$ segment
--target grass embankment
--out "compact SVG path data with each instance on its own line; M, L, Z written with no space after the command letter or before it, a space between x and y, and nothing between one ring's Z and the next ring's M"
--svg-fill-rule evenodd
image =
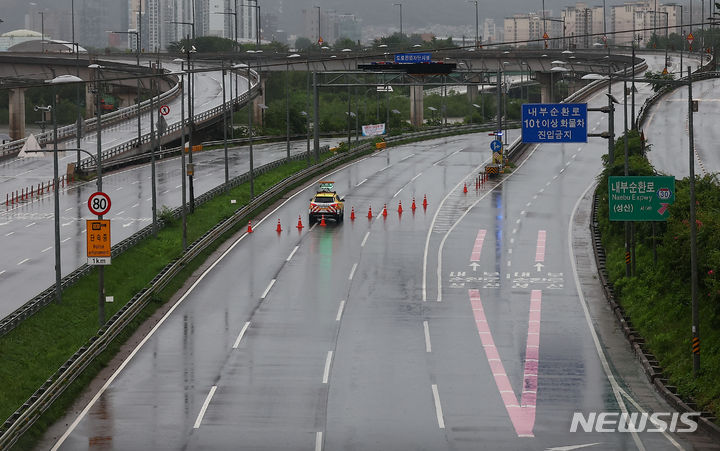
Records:
M677 387L682 398L696 401L699 410L712 412L720 417L720 187L713 177L696 178L696 191L699 297L701 352L701 371L697 377L693 376L691 345L691 283L689 208L689 177L676 182L676 199L666 223L655 223L657 263L654 259L651 223L635 222L636 257L636 273L631 277L625 277L624 223L608 221L608 175L623 175L623 138L621 137L616 148L616 162L611 168L606 164L599 185L598 220L607 257L607 269L618 299L635 328L645 339L648 350L656 356L671 384ZM640 150L644 146L636 132L630 135L630 175L654 175L654 170Z
M98 279L96 271L92 271L75 285L64 292L61 305L51 304L0 339L0 405L0 418L6 419L25 402L65 361L91 338L98 331ZM156 274L170 262L182 254L181 222L175 219L159 231L156 237L146 239L131 249L113 259L112 265L105 268L105 294L114 296L114 303L106 304L106 318L110 318L138 292L149 284ZM113 357L121 346L144 321L173 295L210 254L234 233L243 228L245 223L241 221L237 227L220 238L208 249L186 266L161 293L157 293L141 314L73 384L16 445L14 449L29 449L39 439L46 428L62 416L75 398ZM245 183L195 209L195 213L188 215L187 224L188 243L193 242L218 223L229 217L249 201L249 184ZM255 193L262 193L280 181L308 166L304 160L285 164L255 178ZM332 156L328 153L321 156L323 160ZM265 208L261 206L249 216ZM230 199L238 200L236 204L231 204Z

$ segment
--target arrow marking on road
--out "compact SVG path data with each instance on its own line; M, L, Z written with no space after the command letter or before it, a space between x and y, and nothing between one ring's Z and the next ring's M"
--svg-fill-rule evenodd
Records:
M542 290L532 290L530 303L527 342L526 346L524 370L521 398L519 403L511 385L494 342L483 308L479 290L474 289L468 291L476 326L499 392L518 437L534 437L533 430L536 410L538 370L539 364L539 340Z
M473 262L469 264L473 269L474 272L476 272L478 267L481 266L480 264L476 262Z
M541 271L544 266L543 264L538 262L534 266L538 272L542 272Z

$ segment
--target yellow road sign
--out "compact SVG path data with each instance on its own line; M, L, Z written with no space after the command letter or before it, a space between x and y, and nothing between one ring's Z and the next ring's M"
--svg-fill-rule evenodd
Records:
M111 247L110 220L86 220L87 250L87 256L89 260L93 258L105 258L109 259L111 256Z

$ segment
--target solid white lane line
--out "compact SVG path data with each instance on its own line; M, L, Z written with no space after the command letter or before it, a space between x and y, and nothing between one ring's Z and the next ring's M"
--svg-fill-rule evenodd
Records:
M325 364L322 383L327 384L329 379L330 369L332 361L333 353L333 351L328 351Z
M23 264L29 261L31 259L27 258L17 263L18 266Z
M48 247L44 249L40 252L43 253L47 251L52 249L52 247Z
M233 346L233 349L237 349L245 333L250 325L249 321L244 324Z
M340 303L336 317L336 321L340 321L341 320L344 309L345 303L347 301L343 300Z
M419 173L410 180L411 182L415 180L422 175L422 172Z
M261 297L261 299L265 299L265 298L276 281L276 279L272 279L269 284L268 286L263 293Z
M354 274L358 265L357 263L354 263L352 267L351 271L349 275L348 280L352 280L354 276Z
M367 181L369 179L365 178L367 179L364 179L360 182L357 184L356 183L356 187L358 187Z
M361 243L361 247L364 247L370 234L370 232L368 231L365 236Z
M401 191L402 193L403 188L402 188L396 192L393 196L393 198L397 197L400 193Z
M427 321L423 322L425 340L426 348L426 352L429 353L431 352L431 343L429 333L429 326Z
M299 248L299 246L295 246L293 250L289 255L286 260L288 262L290 261L296 252Z
M439 429L445 429L445 424L444 422L442 409L439 396L438 389L436 384L432 384L432 391L435 404L436 413Z
M205 413L218 386L214 385L210 390L205 400L194 425L194 430L199 428Z
M316 434L315 451L322 451L322 440L323 434L321 431L317 431Z

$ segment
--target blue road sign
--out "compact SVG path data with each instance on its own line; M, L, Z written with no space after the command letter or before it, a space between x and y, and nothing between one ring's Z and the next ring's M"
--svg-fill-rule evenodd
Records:
M427 63L431 62L431 53L401 53L399 54L395 54L394 59L394 63Z
M490 147L493 152L499 152L501 149L502 151L502 141L498 140L494 140L490 143Z
M587 104L522 104L522 142L527 143L560 143L587 142Z

